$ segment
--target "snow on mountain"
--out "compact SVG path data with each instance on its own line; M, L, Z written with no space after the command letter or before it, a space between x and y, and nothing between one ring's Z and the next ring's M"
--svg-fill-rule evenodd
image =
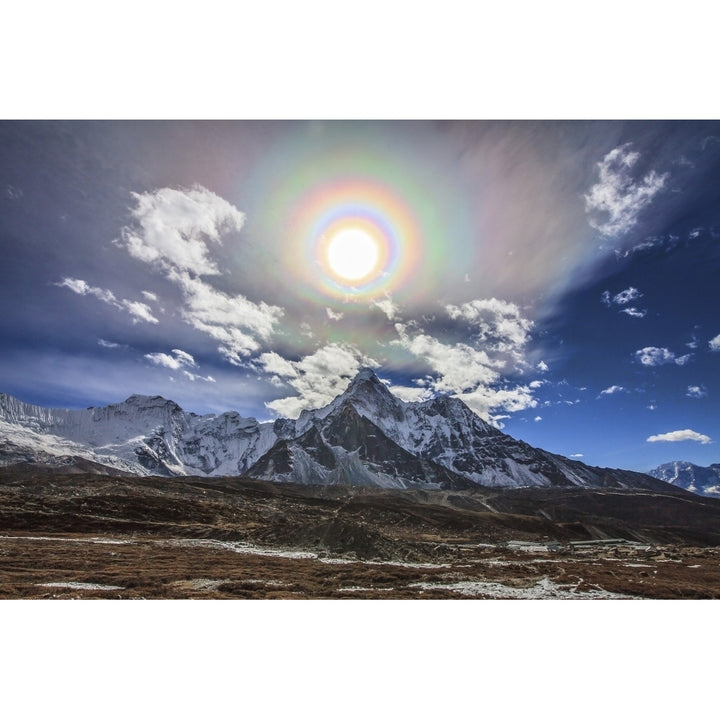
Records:
M362 369L343 393L323 408L303 411L297 420L281 419L263 424L233 412L201 416L183 411L177 404L164 398L133 395L121 403L82 410L49 409L26 404L0 393L0 465L28 461L66 463L69 455L137 474L224 476L242 474L261 479L304 483L370 485L399 488L414 487L468 488L477 485L508 487L540 486L631 487L666 488L662 482L642 474L594 468L532 447L505 434L483 421L457 398L441 397L422 402L405 402L395 397L370 369Z
M652 470L648 474L670 484L684 489L699 495L710 497L720 497L720 463L715 463L707 467L699 466L686 461L673 461L662 465Z

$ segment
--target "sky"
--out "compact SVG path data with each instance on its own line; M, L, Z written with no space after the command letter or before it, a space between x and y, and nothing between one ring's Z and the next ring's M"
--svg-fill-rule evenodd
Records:
M677 458L704 465L720 461L720 282L720 121L108 121L0 121L0 339L0 391L42 406L78 408L120 402L133 393L165 396L197 414L237 411L264 421L324 405L341 392L360 367L370 366L401 400L421 400L445 394L459 397L486 421L533 445L594 465L644 470Z

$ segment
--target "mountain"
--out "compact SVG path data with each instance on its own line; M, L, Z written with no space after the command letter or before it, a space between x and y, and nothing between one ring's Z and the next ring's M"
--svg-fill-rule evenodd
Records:
M672 485L706 497L720 497L720 463L713 463L708 467L702 467L686 461L673 461L662 465L652 470L648 474Z
M49 409L27 404L0 393L0 466L31 462L69 466L75 458L107 466L118 472L148 475L250 476L258 479L308 484L463 489L477 486L524 487L579 486L583 487L667 489L667 484L642 473L596 468L532 447L503 433L482 420L457 398L441 397L423 402L404 402L394 396L370 369L361 370L344 392L323 408L303 411L297 420L285 419L264 423L231 412L201 416L183 411L177 404L164 398L133 395L121 403L82 410Z

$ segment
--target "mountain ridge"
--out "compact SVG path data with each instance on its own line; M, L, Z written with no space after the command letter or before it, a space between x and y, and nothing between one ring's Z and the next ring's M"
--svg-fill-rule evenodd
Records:
M476 486L505 487L545 487L562 486L667 489L666 483L648 475L621 470L594 468L531 446L492 427L457 398L443 396L420 402L406 402L395 397L371 369L363 369L352 379L346 390L324 407L303 411L296 420L284 418L262 423L234 412L202 415L184 411L176 402L158 396L130 395L124 402L82 410L51 409L27 404L0 393L0 465L9 464L74 456L121 471L142 475L250 476L260 479L311 484L367 485L390 488L424 487L461 489Z

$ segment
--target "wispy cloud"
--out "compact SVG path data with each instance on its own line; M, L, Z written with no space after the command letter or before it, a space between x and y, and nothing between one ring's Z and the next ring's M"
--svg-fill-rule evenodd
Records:
M643 318L647 313L647 309L639 309L633 306L625 307L630 303L644 296L638 289L631 286L613 296L607 289L602 293L601 298L602 302L608 307L617 306L621 306L620 311L632 317Z
M639 310L634 307L629 307L623 309L620 311L632 317L639 318L644 318L647 313L646 309Z
M122 346L118 343L107 341L103 339L99 339L98 341L98 345L105 348L111 349L115 349L120 347Z
M375 302L371 305L381 310L387 317L391 321L395 321L399 316L400 309L398 305L394 303L391 297L389 295L384 299Z
M180 349L172 349L172 356L165 353L153 353L145 354L144 357L153 363L170 369L177 370L187 366L192 367L196 367L195 361L192 355Z
M606 395L610 395L618 393L625 392L625 387L617 385L613 385L601 391L599 396Z
M689 429L685 429L683 430L677 430L662 434L654 435L647 438L646 442L677 442L689 440L699 442L702 444L707 444L711 442L711 438L708 436Z
M110 305L120 310L124 310L133 316L133 322L144 321L156 325L159 321L153 315L150 307L143 303L138 301L132 301L124 299L118 300L111 291L97 287L91 286L84 280L67 277L54 285L61 287L66 287L76 294L93 296L105 303Z
M580 458L584 457L584 454L582 453L576 453L572 454L568 457L575 458Z
M634 352L635 359L643 365L650 367L668 364L685 365L693 355L689 354L681 356L676 356L673 352L666 348L659 348L650 346Z
M686 395L691 398L700 399L707 396L707 389L703 386L696 386L690 385L687 389Z
M612 150L597 165L599 173L599 180L584 197L590 225L606 236L617 236L630 230L636 223L640 213L665 186L669 177L668 173L660 174L653 170L641 178L633 178L632 169L640 158L640 154L631 150L631 144L627 143Z
M720 351L720 334L710 340L708 344L712 352L713 351Z

